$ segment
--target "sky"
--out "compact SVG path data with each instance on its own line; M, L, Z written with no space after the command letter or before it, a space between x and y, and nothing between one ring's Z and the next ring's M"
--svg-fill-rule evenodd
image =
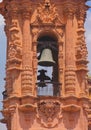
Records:
M2 16L0 14L0 111L2 108L2 93L4 90L5 81L4 83L5 74L5 70L6 56L6 39L4 31L4 20ZM89 9L87 13L87 16L85 24L85 30L86 30L85 34L86 40L88 51L88 60L89 62L88 67L90 75L91 73L91 9ZM6 125L4 125L0 123L0 130L7 130L5 126ZM88 3L91 7L91 1L90 1ZM0 113L0 115L0 120L2 117ZM0 0L1 3L2 0Z

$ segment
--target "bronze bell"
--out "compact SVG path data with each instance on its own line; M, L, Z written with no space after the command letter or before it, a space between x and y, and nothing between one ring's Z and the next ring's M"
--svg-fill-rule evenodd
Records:
M54 59L53 61L52 50L48 48L44 48L46 49L43 49L41 53L40 60L38 62L39 65L42 66L48 66L46 67L50 66L53 66L55 63Z

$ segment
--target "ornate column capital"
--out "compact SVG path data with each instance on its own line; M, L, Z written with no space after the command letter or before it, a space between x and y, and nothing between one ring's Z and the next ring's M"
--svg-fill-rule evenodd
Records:
M85 21L86 15L86 11L87 11L89 7L85 5L81 4L80 4L77 9L76 11L76 15L78 20L82 20Z
M13 9L11 13L10 11L10 16L11 14L12 19L14 19L18 18L18 9Z
M31 9L26 9L24 10L23 8L22 12L24 12L22 14L23 20L30 19L31 15Z
M72 4L68 4L70 5L66 5L64 8L64 15L65 15L67 19L73 19L74 18L75 8Z

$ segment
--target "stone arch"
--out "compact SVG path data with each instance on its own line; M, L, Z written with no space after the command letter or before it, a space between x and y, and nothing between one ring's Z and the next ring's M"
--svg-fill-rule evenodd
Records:
M51 85L52 86L50 86L52 90L51 92L53 93L49 93L50 96L59 96L60 94L59 87L58 83L59 85L58 70L58 51L59 53L58 48L58 38L57 34L53 31L46 30L44 31L45 30L41 31L40 32L37 36L37 43L36 41L37 45L36 43L37 49L37 53L39 54L38 56L38 60L40 61L43 50L47 49L46 48L50 50L51 50L52 57L51 57L52 59L50 60L54 62L52 66L50 64L49 66L49 61L47 61L47 58L45 61L42 61L43 64L41 66L45 68L43 68L39 67L38 70L39 68L38 72L39 72L43 69L45 69L44 71L48 72L47 71L47 70L51 72L50 75L51 73L50 77L51 75L50 79L51 81L50 80L48 85L48 82L46 86L48 90L49 87L48 87L51 82ZM44 63L46 60L46 64L45 66ZM42 82L38 82L39 83L38 85L42 84L40 83ZM52 68L46 68L50 66ZM38 62L39 66L40 64L39 65L40 62ZM38 89L40 87L39 85ZM48 93L48 92L46 93L47 95ZM40 76L39 74L38 77ZM42 87L44 87L43 85ZM45 94L45 90L44 93ZM49 56L50 58L50 55ZM55 87L56 86L58 87ZM42 91L43 93L43 90ZM53 95L50 95L51 94Z
M37 39L40 37L47 36L51 37L55 40L53 41L58 41L58 35L53 31L46 30L48 31L44 30L42 31L40 31L39 36L38 34Z
M51 28L51 30L49 29L45 30L47 29L43 29L39 31L39 29L37 30L32 29L34 30L32 30L33 36L33 42L37 42L37 39L42 36L47 35L51 37L54 37L55 39L55 41L59 42L60 40L60 36L56 30L52 30Z

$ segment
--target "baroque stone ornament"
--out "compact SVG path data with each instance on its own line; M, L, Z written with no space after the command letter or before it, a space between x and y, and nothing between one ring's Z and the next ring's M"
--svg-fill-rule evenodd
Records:
M54 4L52 4L51 5L50 0L45 0L45 2L43 6L41 3L37 10L38 14L37 18L38 18L39 21L46 24L47 23L48 24L55 23L55 20L59 18L58 17L57 9Z
M6 64L5 89L3 93L3 106L2 110L3 118L0 122L5 123L7 127L7 130L88 130L88 122L91 123L91 112L89 108L89 105L91 110L91 102L88 97L89 92L87 78L87 62L88 64L87 57L88 54L85 39L85 33L84 24L86 16L86 12L88 8L86 4L87 0L20 0L3 0L0 4L0 12L3 16L5 21L5 30L7 39ZM38 73L41 69L45 69L46 74L41 76L40 81L38 78ZM44 55L43 53L45 49L49 49L51 53ZM39 65L43 55L44 67ZM45 87L41 87L40 83L45 83ZM54 63L51 67L47 67L49 66L50 62ZM47 74L50 80L46 80ZM44 77L44 81L42 82L42 77Z
M62 114L61 112L60 103L61 102L48 100L46 101L44 100L43 102L43 100L39 102L38 105L37 113L37 117L43 127L49 128L53 128L57 126L59 122L62 117L61 113Z

